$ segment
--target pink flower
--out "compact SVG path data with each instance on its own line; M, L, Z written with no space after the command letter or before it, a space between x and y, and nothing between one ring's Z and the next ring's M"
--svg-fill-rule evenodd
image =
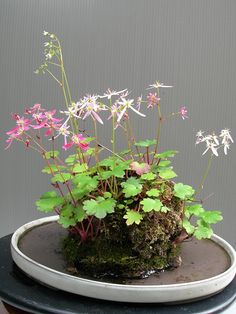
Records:
M48 129L45 134L45 136L49 136L49 135L53 134L53 130L57 130L62 125L57 123L63 120L59 118L54 118L55 112L56 114L56 109L52 109L54 110L43 112L37 112L32 115L37 124L35 125L31 125L32 128L37 130L38 129L44 128L48 128Z
M149 164L147 163L139 163L135 161L130 164L131 171L132 170L136 172L136 174L141 175L145 173L148 173L149 172L151 168Z
M31 120L27 119L24 117L19 117L16 121L17 126L18 126L24 130L29 130L29 126L31 122Z
M27 138L27 140L25 140L25 146L28 148L30 146L30 142Z
M20 117L19 115L15 113L11 113L12 118L13 120L17 120L21 118Z
M142 95L138 97L136 103L138 112L139 110L140 112L140 109L142 101Z
M157 105L160 100L160 99L157 95L157 93L149 93L149 95L147 97L147 102L148 106L146 107L150 108L151 106L151 108L155 105Z
M186 107L184 106L183 105L180 109L180 114L183 120L189 117L187 115L188 112Z
M88 143L84 142L85 140L85 138L81 135L83 134L79 134L75 135L75 134L71 137L71 141L66 144L62 145L63 149L68 150L66 149L73 147L71 146L75 145L79 147L83 150L86 151L88 148Z
M45 118L49 121L55 122L59 122L63 120L59 118L54 118L53 116L55 115L56 111L56 109L53 109L53 110L45 112L44 114Z
M41 120L37 120L37 125L31 125L32 128L37 130L38 129L45 128L47 125L47 119L43 120L39 121Z
M6 148L5 149L9 148L15 139L22 138L23 135L26 130L27 132L30 128L30 126L31 120L27 119L24 117L23 116L21 117L17 114L12 114L12 117L15 121L16 119L16 126L10 130L5 133L10 137L5 141L8 143L8 144Z
M16 127L5 133L10 136L9 137L6 141L6 143L8 143L7 147L4 149L8 149L11 145L13 143L14 139L21 138L24 132L24 129L23 129L18 126L16 126Z
M53 135L54 135L54 131L57 130L59 130L61 126L61 124L53 123L55 122L49 122L51 123L46 123L45 128L47 128L47 129L44 135L46 136Z
M23 130L27 130L29 129L29 125L31 122L31 120L27 119L24 117L23 116L21 117L17 114L13 113L15 114L12 114L12 117L15 121L16 119L16 124L17 126L13 129L11 130L15 130L17 128L22 128ZM8 132L7 133L8 135Z
M33 117L35 121L39 124L42 124L40 123L44 120L42 119L45 119L44 113L40 112L36 113L33 113L32 117Z
M44 111L46 110L41 108L41 104L36 104L32 107L28 108L25 109L25 113L28 114L32 114L36 112L37 110L37 112L40 111Z

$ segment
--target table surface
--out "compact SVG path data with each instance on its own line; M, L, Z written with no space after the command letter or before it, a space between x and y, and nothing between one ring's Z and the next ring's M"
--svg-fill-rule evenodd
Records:
M76 295L46 287L29 278L19 270L12 260L10 250L10 244L11 234L0 239L0 299L17 308L34 313L47 314L51 313L62 314L84 314L88 313L101 314L105 313L120 314L128 314L132 313L143 314L175 314L180 313L193 314L222 313L226 307L230 307L236 296L236 278L220 293L203 300L190 303L170 305L160 304L143 304L123 303L99 300Z

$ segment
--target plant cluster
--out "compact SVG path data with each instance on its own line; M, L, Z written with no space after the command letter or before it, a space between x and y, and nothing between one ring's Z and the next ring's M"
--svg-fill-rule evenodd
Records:
M145 96L140 96L136 99L131 99L128 90L114 91L109 89L102 95L95 94L87 95L75 103L72 99L66 74L60 42L54 34L43 32L46 38L45 47L45 60L35 73L50 74L60 87L65 98L66 110L60 112L60 117L56 117L56 109L47 110L39 104L25 110L25 115L11 114L17 125L8 132L7 149L15 141L19 141L40 154L45 162L42 172L51 176L50 182L54 189L46 192L36 201L37 209L45 213L56 212L60 217L58 222L72 233L79 236L81 243L97 238L106 223L106 218L115 215L121 215L127 226L141 225L144 220L156 213L164 215L181 209L178 224L180 232L171 240L178 244L188 237L194 236L198 239L210 238L213 233L211 225L216 223L222 219L221 212L213 210L208 211L203 208L202 203L197 196L203 188L213 156L218 156L218 148L223 147L226 155L233 140L228 129L222 131L218 137L215 133L205 136L201 130L197 134L197 143L205 143L207 147L203 154L209 152L209 161L198 190L190 186L173 180L177 176L171 165L171 159L178 152L174 150L160 151L160 136L162 125L166 123L167 119L178 116L184 120L188 117L187 108L183 106L176 112L165 116L162 112L160 93L162 88L172 88L159 82L150 85L148 89L153 89ZM157 115L156 139L136 140L132 126L131 112L144 119L145 115L142 110L145 106ZM98 125L104 126L106 120L111 120L111 147L106 147L98 137ZM127 142L126 150L118 152L116 148L118 132L123 132ZM83 120L90 118L93 124L93 130L86 132L81 127ZM64 159L60 153L60 149L71 153ZM101 151L109 152L109 157L101 158ZM60 140L61 137L63 141L62 146Z

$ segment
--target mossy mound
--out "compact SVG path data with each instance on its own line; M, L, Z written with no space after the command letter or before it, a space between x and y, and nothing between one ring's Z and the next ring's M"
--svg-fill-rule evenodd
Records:
M139 225L134 224L128 227L123 218L124 212L121 210L107 216L103 222L100 233L95 239L80 243L78 238L74 235L69 235L64 241L64 252L67 259L78 269L78 273L94 277L111 276L125 278L141 278L146 276L150 273L155 272L174 266L179 254L179 247L174 244L174 241L181 231L181 220L183 204L173 199L166 199L166 203L172 210L166 213L154 212L147 213Z

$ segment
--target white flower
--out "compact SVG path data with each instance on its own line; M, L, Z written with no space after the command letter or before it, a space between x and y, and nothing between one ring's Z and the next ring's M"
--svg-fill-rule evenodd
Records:
M203 153L202 155L203 155L210 149L215 156L219 156L218 155L217 149L220 148L216 146L218 145L213 142L209 141L206 143L207 148L206 149Z
M104 94L104 95L98 97L101 98L106 98L110 100L112 96L118 96L123 93L127 91L127 89L126 89L119 91L111 91L111 89L108 89Z
M230 141L232 143L234 142L230 134L230 130L228 129L223 129L220 134L219 137L222 137L222 144L226 144L227 142L227 145Z
M214 144L219 145L218 136L214 134L216 133L211 133L213 134L210 134L206 136L201 139L201 142L206 142L207 144L211 142L216 143Z
M67 138L70 133L71 132L67 130L71 127L69 125L68 127L65 123L57 130L58 134L54 137L55 139L61 135L64 137L64 145L68 144L67 143Z
M118 108L117 103L115 103L111 106L110 110L111 114L110 115L107 119L109 120L113 117L117 115L118 115Z
M224 151L225 155L227 155L227 151L230 147L230 145L231 144L227 143L225 144L224 145Z
M229 129L222 129L219 136L215 134L215 132L212 133L205 136L202 134L205 133L201 131L201 130L197 132L196 137L197 137L196 144L198 144L204 142L206 143L206 149L203 154L203 155L209 150L216 156L218 156L218 149L223 146L224 148L224 154L227 155L227 153L230 147L230 143L233 143L233 140L230 134L230 133ZM221 142L220 144L219 138L221 138Z
M204 131L199 130L196 134L197 139L196 140L195 144L200 144L198 143L202 142Z
M105 106L97 102L97 100L99 96L97 95L87 95L81 100L77 104L79 112L79 116L84 113L83 118L84 119L89 116L91 116L95 121L96 119L99 123L103 124L103 122L98 113L99 112L103 110L107 110Z
M127 89L122 92L124 93L121 93L120 98L121 99L122 98L126 98L128 95L132 93L132 91L128 91Z
M121 98L121 101L117 103L120 105L121 112L118 115L118 117L117 122L119 123L127 110L130 109L139 115L143 117L145 117L145 115L141 113L137 110L134 107L133 109L133 105L132 105L134 101L132 98L131 100L129 99Z
M230 147L230 143L233 143L234 142L230 134L230 130L228 129L224 129L222 130L221 131L221 132L219 136L220 137L222 138L222 145L224 145L224 152L226 156L227 154L227 152Z
M197 137L203 137L204 131L199 130L196 134Z
M53 55L49 53L48 52L45 56L46 58L46 60L48 60L52 59Z
M71 117L79 118L81 117L77 115L78 109L78 108L77 104L73 103L72 104L69 108L68 106L68 110L64 111L60 111L60 113L62 113L66 115L67 117L67 118L63 124L62 127L64 127L67 123L69 120L69 119L73 118Z
M153 84L149 85L150 87L146 89L150 89L155 88L157 89L162 88L171 88L174 86L163 85L165 84L158 82L160 81L157 81Z
M212 136L212 140L216 143L214 144L219 145L219 142L218 137L213 131Z

